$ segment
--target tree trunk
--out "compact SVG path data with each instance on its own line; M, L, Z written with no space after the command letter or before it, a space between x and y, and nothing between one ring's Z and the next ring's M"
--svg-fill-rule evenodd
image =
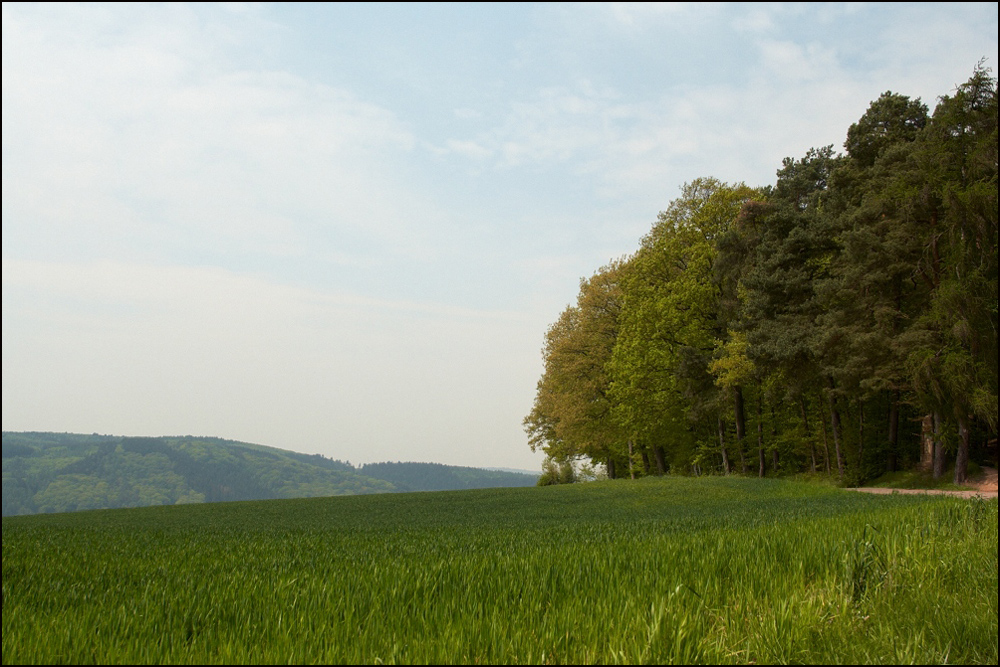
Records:
M615 462L613 458L609 456L607 460L607 470L609 479L616 479L616 469Z
M819 397L818 404L820 412L820 421L822 428L824 450L824 457L825 470L828 475L831 473L830 459L829 443L826 422L826 416L824 411L822 397Z
M858 457L858 465L859 471L865 471L863 458L864 444L864 401L859 400L858 404L859 410L859 434Z
M970 434L966 416L962 415L958 420L959 440L955 466L954 481L956 485L964 484L967 480L968 472L968 458Z
M774 408L773 406L770 407L771 427L770 431L772 444L772 463L773 469L776 473L779 468L779 454L777 446L777 420L775 414Z
M807 418L807 414L804 395L800 395L800 411L804 432L804 436L809 443L811 460L811 472L815 473L817 469L815 444L812 440Z
M630 478L635 481L635 474L633 464L633 456L634 458L633 449L633 441L631 438L628 440L629 462L629 468Z
M762 391L759 391L757 399L757 423L758 441L759 463L759 478L765 477L766 469L766 461L764 445L763 432L762 399Z
M839 477L844 478L844 464L841 446L840 416L836 406L835 398L833 392L835 388L835 384L832 377L828 375L828 387L829 385L828 400L831 417L831 428L833 435Z
M736 425L736 430L738 450L742 474L746 474L747 470L744 441L745 439L745 419L744 400L741 387L737 385L734 389L734 409Z
M933 415L929 413L921 419L921 446L920 469L925 472L932 472L934 465L934 444L935 440L933 432L934 426Z
M899 418L899 397L900 393L898 389L892 393L890 400L887 467L889 472L896 472L897 464L898 430Z
M663 448L656 444L653 448L654 458L660 475L665 475L667 471L667 465L665 460L665 456Z
M641 452L642 461L643 461L644 474L648 476L651 474L651 463L650 458L646 449L643 449Z
M934 438L933 461L933 471L932 475L934 480L937 480L944 475L945 461L945 455L941 433L941 420L939 412L935 410L933 413L933 428Z
M721 453L722 455L724 472L726 475L730 474L730 465L727 451L725 445L724 432L725 430L724 423L720 416L718 419L718 433Z

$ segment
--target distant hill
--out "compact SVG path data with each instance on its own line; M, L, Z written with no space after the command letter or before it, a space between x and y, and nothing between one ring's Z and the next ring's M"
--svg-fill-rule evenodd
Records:
M265 446L209 437L137 437L29 432L3 432L2 437L2 516L40 513L171 504L479 488L534 485L538 476L429 463L376 463L356 468L348 463L316 455L303 454Z
M396 463L386 462L362 465L358 470L363 475L391 483L400 491L428 491L523 486L534 486L540 474L529 474L468 467L452 466L435 463L418 463L414 462Z

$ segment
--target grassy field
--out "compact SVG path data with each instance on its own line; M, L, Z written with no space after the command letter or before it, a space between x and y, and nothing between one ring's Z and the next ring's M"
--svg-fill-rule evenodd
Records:
M2 663L596 663L746 662L871 663L998 663L998 502L917 496L874 496L786 481L726 478L656 478L549 487L191 505L8 518L3 521Z

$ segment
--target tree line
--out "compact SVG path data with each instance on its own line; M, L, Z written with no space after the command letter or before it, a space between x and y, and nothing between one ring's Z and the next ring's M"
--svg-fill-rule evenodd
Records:
M921 100L886 91L848 130L843 154L826 145L782 162L774 186L753 187L701 177L685 184L632 254L607 264L581 283L576 303L567 307L545 333L544 368L532 410L523 421L530 445L558 463L585 459L604 465L609 477L678 473L738 472L763 476L771 471L821 471L855 484L903 466L921 465L939 479L953 460L955 484L967 480L970 451L995 457L998 406L997 323L997 80L981 62L968 81L940 99L932 114Z

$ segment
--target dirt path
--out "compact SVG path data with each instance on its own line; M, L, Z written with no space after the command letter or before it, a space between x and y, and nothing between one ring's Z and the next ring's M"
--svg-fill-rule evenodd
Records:
M998 498L998 470L993 468L983 467L983 473L977 479L969 481L966 486L971 487L967 490L940 490L918 489L901 489L870 487L862 487L851 489L855 491L878 494L914 494L945 495L966 498L978 496L985 498Z

